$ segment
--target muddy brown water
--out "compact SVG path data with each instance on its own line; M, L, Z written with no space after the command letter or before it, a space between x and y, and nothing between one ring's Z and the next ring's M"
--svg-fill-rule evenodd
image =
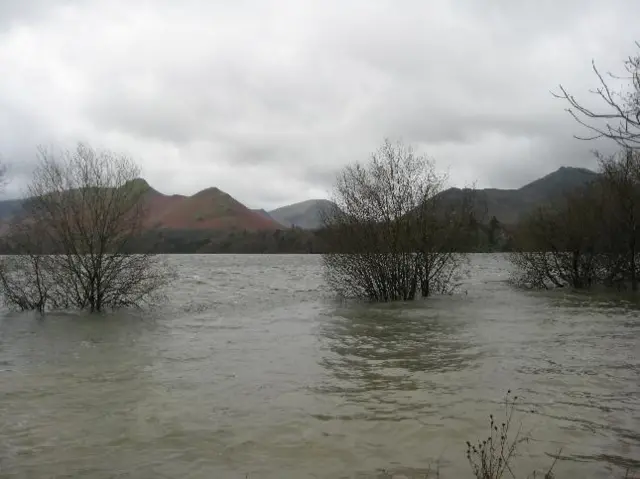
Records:
M412 478L438 466L442 478L470 478L464 442L485 437L489 413L500 416L504 394L510 389L523 399L514 424L531 438L521 446L514 470L523 474L550 464L558 450L563 459L555 466L558 477L600 478L619 474L624 467L640 467L640 307L627 298L569 293L524 293L508 286L505 258L494 255L473 255L471 273L458 294L416 303L378 306L336 303L324 286L319 256L171 256L180 276L166 305L146 313L118 313L96 318L78 314L55 314L42 320L30 314L0 312L0 477L265 478L299 478L386 477L383 473Z

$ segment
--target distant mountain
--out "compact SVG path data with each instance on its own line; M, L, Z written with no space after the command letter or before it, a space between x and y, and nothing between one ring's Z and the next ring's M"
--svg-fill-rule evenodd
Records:
M8 219L13 216L21 210L22 206L22 199L11 199L9 200L0 201L0 220Z
M238 231L245 230L249 231L274 230L283 228L277 222L251 210L223 191L215 187L212 187L201 191L192 196L173 195L169 196L161 194L151 189L146 199L149 207L148 227L152 229L187 230Z
M263 210L251 210L226 193L217 188L208 188L192 196L174 195L165 195L154 189L143 179L136 179L134 184L144 190L144 199L149 212L146 227L148 242L142 242L140 246L141 251L155 243L159 252L319 252L322 248L322 230L309 232L321 226L320 213L323 209L332 206L332 202L322 199L310 200L282 207L268 212ZM521 217L537 206L554 200L564 193L584 185L597 178L597 173L581 168L563 167L518 189L478 189L478 211L483 212L486 203L485 224L493 215L504 225L515 225ZM6 232L9 220L21 211L21 200L0 200L0 236ZM451 188L440 193L444 198L453 201L460 199L464 190ZM287 229L293 226L300 229Z
M489 188L476 190L478 201L477 212L485 216L486 222L494 215L501 223L510 224L516 224L521 217L539 205L556 199L564 193L586 184L596 179L598 174L588 169L571 167L563 167L518 189L501 189ZM323 199L314 199L282 207L268 212L271 218L288 227L295 226L305 229L315 229L321 226L320 211L334 203ZM461 198L464 190L457 188L451 188L442 192L441 196L446 200L455 201Z
M206 231L222 231L226 232L237 231L275 231L284 228L278 222L251 210L226 193L217 188L209 188L201 191L192 196L174 195L165 195L152 188L144 179L134 179L134 185L144 190L143 200L148 211L145 225L147 230ZM0 232L6 226L8 222L21 208L22 200L6 200L0 202Z
M268 212L269 215L278 222L288 227L296 227L304 229L318 229L322 224L321 217L321 213L325 208L329 208L334 204L330 201L325 199L312 199L278 208Z
M253 211L261 215L266 218L277 222L277 220L270 215L269 212L264 209L254 209L251 211ZM285 227L286 226L278 222L281 226Z
M562 167L557 170L518 189L480 189L476 190L478 198L478 210L482 210L486 204L486 222L494 215L501 223L510 224L515 224L525 215L541 204L553 201L564 194L593 181L598 177L598 173L584 168ZM457 188L451 188L441 193L442 196L453 201L460 198L464 190Z

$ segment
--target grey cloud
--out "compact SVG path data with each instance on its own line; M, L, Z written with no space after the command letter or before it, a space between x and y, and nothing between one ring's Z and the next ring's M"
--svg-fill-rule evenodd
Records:
M0 32L5 29L36 21L41 21L46 18L52 9L63 8L72 4L75 0L3 0L0 4Z
M247 0L225 3L188 0L181 2L32 1L30 11L11 1L0 6L0 13L23 28L0 33L0 60L8 66L9 75L0 79L0 103L12 106L0 112L0 124L9 126L10 136L0 136L0 152L33 150L35 140L63 142L87 139L140 157L145 172L161 191L187 193L214 184L252 205L276 206L327 190L339 168L349 161L366 159L385 137L401 138L434 157L441 168L448 168L454 185L477 181L478 186L515 187L564 164L594 166L589 146L571 137L580 130L550 93L561 82L582 98L595 80L589 69L593 57L607 69L617 69L634 47L635 22L640 5L623 1L509 2L465 0L424 2L414 1L293 2Z

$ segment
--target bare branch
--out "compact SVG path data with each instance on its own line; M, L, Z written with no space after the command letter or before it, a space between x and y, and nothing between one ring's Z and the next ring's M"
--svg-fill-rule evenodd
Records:
M576 288L590 288L597 285L620 288L629 286L632 291L640 290L640 151L627 149L608 157L597 154L600 165L600 174L597 180L584 189L572 193L559 202L539 208L521 223L515 239L516 251L512 253L510 259L515 268L511 280L518 285L533 288L569 287Z
M30 289L23 285L20 289L22 296L33 295L32 291L42 286L36 309L71 307L98 312L110 308L137 307L152 300L171 278L167 265L152 254L128 255L129 245L141 235L146 212L145 203L146 185L139 181L139 170L130 158L107 151L97 151L84 144L79 144L74 151L53 152L42 148L38 151L40 161L28 190L28 197L24 203L24 216L13 228L14 251L28 258L27 262L12 261L14 276L5 271L0 277L0 281L13 282L17 287L21 284L17 278L26 278ZM16 304L15 295L9 295L8 301Z
M365 165L357 163L346 167L337 177L333 200L335 206L324 214L323 222L327 232L327 245L329 252L323 256L326 277L329 285L341 296L364 298L376 301L408 300L438 292L449 292L466 257L457 248L461 247L463 224L469 217L453 204L446 205L438 199L443 187L445 178L437 174L434 163L426 157L416 155L411 148L386 140Z
M598 80L599 87L589 92L598 98L604 104L604 109L599 111L593 110L583 105L560 84L560 93L551 93L554 97L562 99L568 102L570 106L566 110L577 122L594 134L587 136L576 135L575 138L583 140L591 140L601 138L607 138L613 140L625 149L640 149L640 55L629 57L624 63L624 67L628 75L620 76L609 73L610 79L626 81L626 88L619 92L615 92L592 61L592 68ZM640 44L636 43L639 49Z

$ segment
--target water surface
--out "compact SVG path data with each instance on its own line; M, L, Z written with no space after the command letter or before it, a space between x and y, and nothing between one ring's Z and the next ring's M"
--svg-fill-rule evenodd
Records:
M564 459L557 466L558 477L604 478L626 466L640 467L640 307L616 296L593 296L568 293L524 293L508 287L505 261L499 256L475 255L471 275L458 294L415 303L378 306L336 303L325 288L318 256L171 256L181 276L170 293L170 303L149 313L118 313L96 318L80 314L55 314L42 320L31 314L1 312L0 323L0 477L169 478L296 478L385 477L382 471L414 478L437 464L443 477L470 477L463 443L486 436L489 413L501 415L503 395L510 389L523 398L517 422L532 439L522 445L516 468L523 472L548 465L557 451Z

